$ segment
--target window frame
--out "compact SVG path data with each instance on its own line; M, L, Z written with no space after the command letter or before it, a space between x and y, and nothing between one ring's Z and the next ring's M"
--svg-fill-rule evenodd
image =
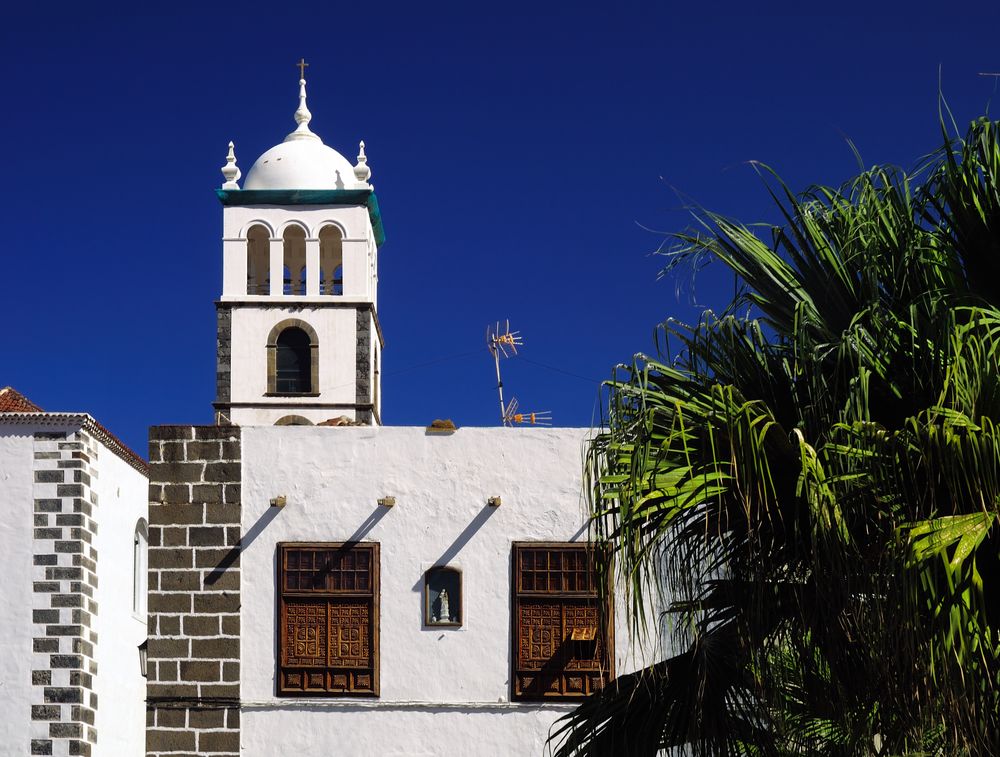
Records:
M614 677L615 644L614 633L614 607L610 571L607 577L603 598L605 605L603 613L599 604L602 598L598 588L593 558L594 546L588 542L519 541L512 543L511 553L510 672L511 697L513 701L578 701L609 684ZM525 687L524 680L532 669L521 664L521 605L541 604L540 600L549 600L548 605L558 604L560 608L560 631L562 638L553 656L562 656L562 665L548 669L542 666ZM587 590L567 590L564 585L561 591L526 589L522 586L521 554L529 550L546 550L549 554L586 551L590 574ZM567 607L577 607L582 604L593 604L597 610L596 625L593 638L588 639L585 634L576 638L573 632L566 633ZM577 645L595 644L593 656L594 667L567 668L565 663L573 659L572 650L587 650L586 646L575 646L567 648L566 644ZM558 689L554 691L548 686L543 687L544 679L539 676L545 672L559 682ZM570 690L570 680L579 671L580 685L577 691ZM539 678L537 688L530 688L535 678Z
M320 396L319 383L319 344L316 331L307 321L296 318L287 318L275 324L270 330L266 344L266 391L264 396L271 397L292 397L299 398ZM291 393L277 391L277 339L286 329L294 327L304 331L309 338L310 368L310 391Z
M461 569L448 565L438 565L427 569L424 574L423 589L424 605L423 624L426 629L459 628L464 625L464 598L463 575ZM432 615L431 586L432 574L450 574L455 576L458 589L457 598L457 621L434 621Z
M279 542L276 547L275 620L276 633L275 678L275 692L278 697L370 698L380 696L380 543L366 542ZM286 589L287 555L294 550L311 551L322 550L367 552L370 557L369 569L370 587L368 591L326 588ZM326 621L324 638L326 646L326 666L295 665L288 662L286 628L289 599L303 606L310 604L326 604ZM358 605L368 602L368 643L369 653L367 666L338 666L330 664L331 608L336 605L350 608L352 599ZM353 681L366 672L371 676L368 688L354 688ZM299 673L302 677L299 688L286 685L286 675ZM310 671L324 676L325 685L320 687L307 677ZM345 675L345 685L339 688L333 684L337 675Z

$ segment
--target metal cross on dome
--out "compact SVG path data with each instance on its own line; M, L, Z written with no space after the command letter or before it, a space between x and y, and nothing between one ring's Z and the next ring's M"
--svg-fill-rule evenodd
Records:
M309 64L305 62L304 57L296 64L300 69L300 79L304 79L304 70Z

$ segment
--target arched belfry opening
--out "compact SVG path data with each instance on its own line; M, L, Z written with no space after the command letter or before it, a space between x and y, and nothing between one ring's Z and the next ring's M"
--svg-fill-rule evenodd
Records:
M269 231L265 226L258 224L251 227L247 233L247 295L268 295L270 283L269 262L269 245L270 235Z
M343 295L343 241L340 229L335 226L327 225L320 231L319 238L320 242L321 294L328 295Z
M313 395L319 393L318 371L319 347L315 330L305 322L298 319L288 319L278 324L272 329L267 346L268 394L279 395Z
M306 278L306 237L304 229L297 225L291 225L283 232L283 273L284 277L283 294L288 295L304 295Z

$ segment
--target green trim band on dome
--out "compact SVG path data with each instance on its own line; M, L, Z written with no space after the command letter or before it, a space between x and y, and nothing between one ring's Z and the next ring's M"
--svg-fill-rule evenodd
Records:
M367 207L374 234L377 247L381 247L385 239L378 201L374 191L369 189L273 190L237 190L215 189L216 194L224 206L276 205L282 206L293 205L363 205Z

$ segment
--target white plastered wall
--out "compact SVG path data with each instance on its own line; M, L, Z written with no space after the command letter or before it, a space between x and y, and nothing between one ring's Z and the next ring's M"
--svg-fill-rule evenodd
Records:
M133 537L138 518L148 519L148 479L103 445L99 445L98 478L92 480L92 487L98 496L98 504L94 511L98 527L94 542L98 555L98 587L95 594L98 604L96 627L99 641L96 647L98 673L93 684L99 703L96 714L97 744L94 756L142 755L145 750L145 681L140 672L138 647L147 637L146 616L133 612ZM146 576L140 577L145 591Z
M0 614L0 702L6 703L0 721L0 745L14 753L28 753L30 738L31 667L32 657L32 582L38 572L37 580L45 580L44 567L35 569L32 559L33 497L33 445L32 430L23 426L0 426L0 502L3 506L4 516L0 521L0 550L3 554L4 576L4 609Z
M330 403L354 404L356 397L356 350L357 316L353 308L297 308L292 312L281 308L237 307L232 310L231 330L231 399L233 403L254 403L259 408L234 408L232 419L239 424L273 423L277 418L287 414L309 415L304 408L268 411L266 405ZM318 396L298 399L293 397L267 397L267 339L275 325L287 319L298 319L306 322L315 330L318 343L319 379ZM346 411L322 410L317 420L323 420Z
M574 705L510 702L510 573L512 541L572 541L586 538L582 488L582 453L587 431L580 429L461 429L450 435L427 434L422 428L347 427L325 428L243 428L243 510L241 682L243 755L259 757L303 751L355 755L541 754L551 724ZM290 699L275 697L275 550L281 541L345 541L353 538L381 543L380 697L376 699ZM422 626L423 573L438 563L462 569L465 625L455 630ZM616 625L616 673L638 667L619 613ZM271 508L268 501L282 494L288 499L284 509ZM395 507L380 507L377 498L395 496ZM501 496L500 508L486 505L491 496Z

